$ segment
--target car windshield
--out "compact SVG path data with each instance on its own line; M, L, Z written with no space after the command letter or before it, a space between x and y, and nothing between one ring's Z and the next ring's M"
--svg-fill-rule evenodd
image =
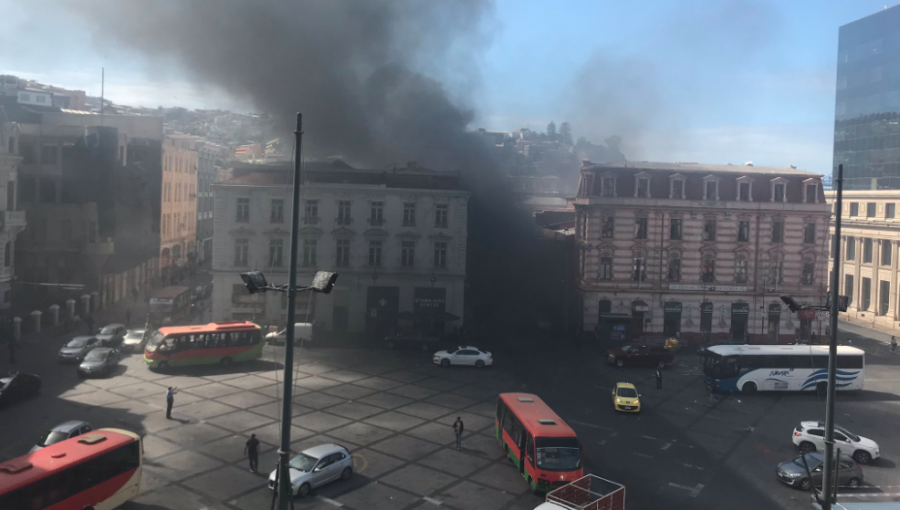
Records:
M617 389L617 396L621 397L630 398L636 398L638 395L636 389L623 387Z
M153 331L150 336L145 348L148 353L154 353L157 349L162 343L165 338L163 334L158 331Z
M577 439L573 437L559 438L542 438L540 437L535 440L537 466L541 469L551 471L572 471L581 468L581 447Z
M816 456L806 455L806 466L804 466L803 456L797 457L793 463L805 469L807 465L811 471L818 467L821 462Z
M117 327L115 326L111 326L111 325L103 328L100 332L100 334L109 335L115 334L116 332Z
M80 348L85 346L90 338L84 337L76 337L66 344L66 347L73 348Z
M143 338L144 332L142 331L129 331L126 335L125 339L139 340Z
M626 352L632 349L632 346L625 346L621 347L622 352L623 351L627 351Z
M312 470L318 460L317 458L308 455L303 453L301 453L290 460L290 467L304 472L308 472Z
M860 437L850 432L844 428L840 426L836 425L835 430L840 432L847 436L850 440L854 442L858 442L860 441Z
M101 361L106 359L107 355L107 351L95 349L88 353L85 357L85 361Z
M56 431L51 431L42 435L38 443L39 446L45 447L67 439L68 434L62 432Z

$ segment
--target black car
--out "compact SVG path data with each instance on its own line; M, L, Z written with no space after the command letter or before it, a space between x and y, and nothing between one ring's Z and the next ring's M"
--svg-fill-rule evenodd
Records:
M35 375L19 373L12 373L5 377L0 377L0 405L8 404L15 401L20 400L36 395L41 387L41 379Z
M385 337L384 342L386 347L390 349L398 348L417 349L424 351L432 350L440 346L441 342L439 338L413 333L402 333Z
M127 333L127 328L122 324L109 324L101 329L99 333L95 335L102 343L103 347L117 347L121 346Z

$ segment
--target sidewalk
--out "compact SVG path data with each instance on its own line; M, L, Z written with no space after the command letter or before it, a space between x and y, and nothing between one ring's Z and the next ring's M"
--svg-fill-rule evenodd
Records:
M890 344L892 333L870 327L865 324L845 321L844 319L839 320L838 329L839 334L842 332L858 335L888 345ZM893 334L900 337L900 334L894 333Z

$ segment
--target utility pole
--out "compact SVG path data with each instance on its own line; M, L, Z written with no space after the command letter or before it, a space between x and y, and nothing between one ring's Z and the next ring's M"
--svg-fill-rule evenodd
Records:
M836 465L836 459L834 458L835 396L839 304L840 298L838 291L841 255L840 245L841 231L843 165L839 164L836 185L835 218L835 232L833 241L834 259L831 283L831 337L829 341L829 352L826 407L825 436L825 451L822 495L824 496L821 502L822 510L832 510L832 494L836 492L832 486L835 482L831 475Z

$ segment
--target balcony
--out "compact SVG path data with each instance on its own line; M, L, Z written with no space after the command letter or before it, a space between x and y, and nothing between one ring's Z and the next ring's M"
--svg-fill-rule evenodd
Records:
M384 218L379 218L373 217L368 219L368 224L371 226L383 226L384 224Z
M346 226L352 224L353 220L351 217L340 216L335 219L335 224L338 225Z
M320 219L320 217L316 216L306 216L302 218L303 224L308 225L314 225L319 223Z
M26 224L26 211L0 211L0 231L12 233L16 233L22 231Z

